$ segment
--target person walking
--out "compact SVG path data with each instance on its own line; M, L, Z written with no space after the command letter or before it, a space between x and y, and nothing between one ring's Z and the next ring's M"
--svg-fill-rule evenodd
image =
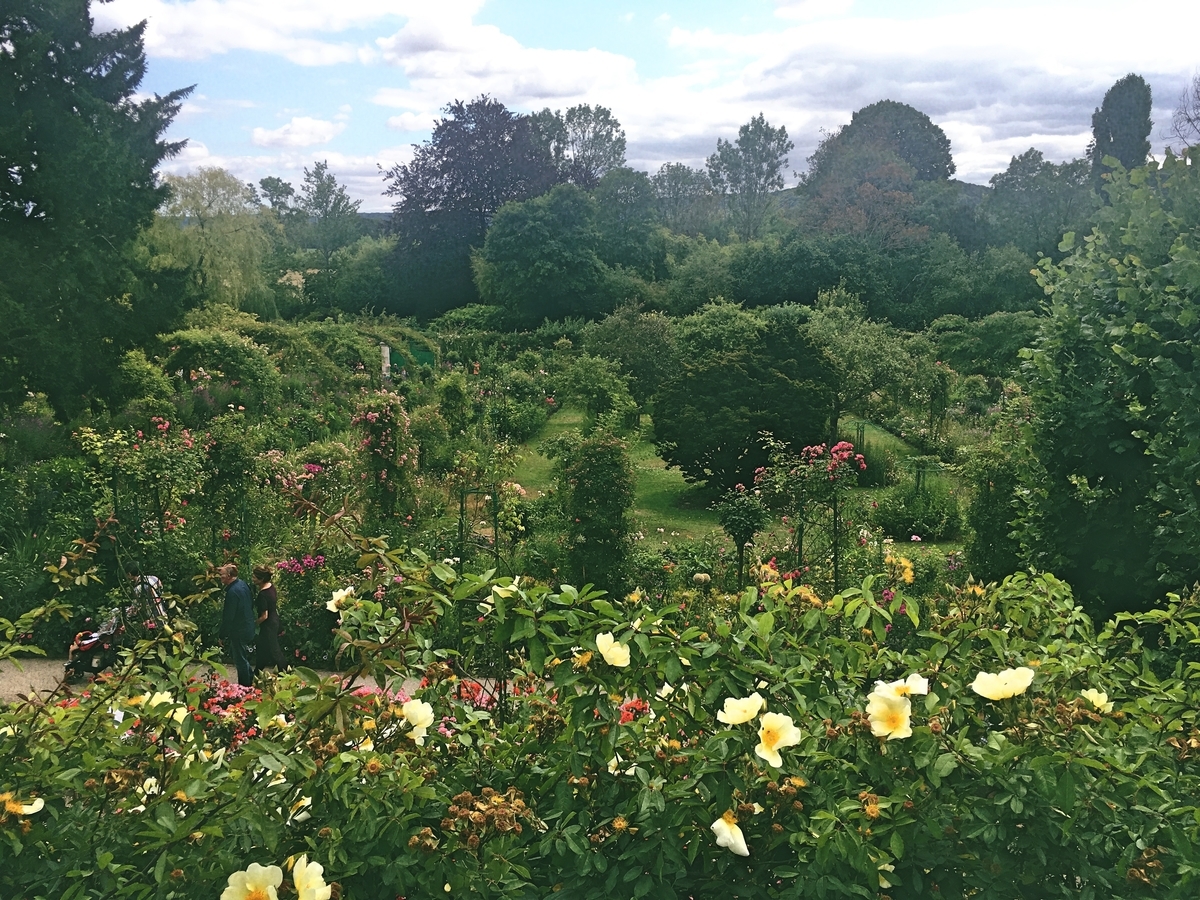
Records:
M163 588L161 580L155 575L143 575L140 566L137 562L131 562L126 565L126 573L131 582L134 597L142 606L138 614L148 614L150 620L161 625L167 623L167 613L163 596Z
M272 570L264 565L253 568L252 579L257 590L256 607L259 628L256 649L256 669L260 672L268 668L283 669L287 664L279 644L280 623L277 592L271 580Z
M255 622L254 605L249 586L239 578L237 565L230 563L218 568L218 575L225 588L225 593L220 636L226 648L232 657L236 668L239 685L249 687L253 685L253 670L248 656L255 637Z

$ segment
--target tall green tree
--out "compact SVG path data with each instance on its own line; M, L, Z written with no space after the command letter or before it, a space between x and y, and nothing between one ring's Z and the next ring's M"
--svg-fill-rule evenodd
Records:
M787 155L794 147L784 126L773 128L761 113L740 128L735 143L718 138L717 151L708 158L707 167L710 176L718 191L727 196L732 224L737 234L744 240L754 239L761 234L773 205L773 193L784 187L783 171L788 162Z
M666 227L675 232L689 235L710 234L717 217L716 196L711 178L706 171L694 169L682 163L664 163L651 179L656 202L656 209L659 221Z
M1100 186L1102 175L1111 170L1103 163L1106 157L1115 157L1126 170L1144 165L1150 152L1152 93L1149 84L1139 75L1130 73L1116 82L1106 93L1101 106L1096 109L1092 118L1093 141L1088 149L1095 185Z
M96 33L87 0L24 0L0 5L0 235L0 319L0 402L11 402L31 390L45 392L59 415L74 415L107 390L125 351L171 320L170 303L150 283L139 286L130 245L168 193L154 173L160 162L176 154L182 145L161 139L190 88L146 99L137 92L146 70L143 40L145 25Z
M386 170L387 195L396 198L391 225L397 238L396 259L401 295L393 311L428 316L479 300L471 270L471 250L482 246L492 217L506 202L518 202L542 195L561 179L552 151L534 119L512 113L502 102L483 95L469 102L457 101L448 105L428 141L415 147L412 161Z
M950 142L942 129L931 121L927 115L908 105L890 100L883 100L854 112L849 124L828 135L820 144L814 155L808 158L809 170L805 177L806 182L817 183L839 164L839 157L851 151L871 147L889 153L911 167L915 178L921 182L948 179L955 171Z
M1063 239L1070 254L1057 266L1047 258L1040 262L1040 279L1052 304L1027 365L1032 403L1032 446L1041 474L1024 495L1029 505L1021 526L1022 548L1029 562L1060 573L1074 584L1094 613L1149 606L1166 591L1181 588L1200 579L1200 361L1195 329L1200 321L1200 152L1191 149L1185 159L1169 156L1161 167L1152 164L1129 173L1116 169L1106 190L1111 203L1099 211L1087 240L1076 243L1073 233Z
M992 189L985 202L984 209L994 244L1011 244L1027 254L1045 253L1054 256L1063 233L1081 228L1096 207L1098 201L1092 188L1090 164L1084 158L1057 164L1045 160L1041 151L1031 148L1012 158L1007 169L989 179Z
M306 245L320 253L323 264L328 266L334 253L358 239L364 231L358 213L361 201L351 199L347 190L329 170L327 161L319 161L304 170L304 177L296 204L306 226L307 238Z
M569 184L557 186L546 195L525 202L508 204L498 211L481 249L475 254L474 263L479 293L486 302L509 308L523 321L535 324L546 318L557 320L570 316L591 316L603 311L602 286L606 268L596 253L599 237L595 222L595 201L580 188Z
M222 304L260 314L271 314L274 310L274 296L265 276L264 263L271 248L269 231L253 187L240 181L229 171L214 167L201 167L194 173L182 176L170 175L164 179L172 192L148 236L155 253L170 257L187 268L191 276L196 294L204 304Z
M603 176L592 193L595 200L595 219L599 237L598 252L602 260L610 266L621 266L647 277L654 277L655 270L663 266L663 252L655 247L654 194L649 178L645 173L624 167L610 169Z
M626 444L610 431L599 429L584 437L578 432L567 432L544 445L542 449L554 462L555 496L560 504L566 523L566 545L567 576L579 584L590 583L610 589L622 583L630 547L630 513L635 497L635 475Z

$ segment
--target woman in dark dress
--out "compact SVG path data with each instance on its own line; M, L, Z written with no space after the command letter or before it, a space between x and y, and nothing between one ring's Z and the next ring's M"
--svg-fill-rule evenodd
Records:
M286 661L279 644L280 621L277 606L277 592L271 581L272 573L270 567L260 566L253 569L253 580L257 589L256 611L259 628L257 640L256 667L259 672L272 667L279 669L286 666Z

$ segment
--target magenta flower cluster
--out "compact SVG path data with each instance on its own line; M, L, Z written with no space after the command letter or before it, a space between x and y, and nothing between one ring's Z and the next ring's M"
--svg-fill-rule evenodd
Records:
M278 570L297 575L303 575L325 565L325 557L321 555L306 555L300 559L290 558L275 564Z

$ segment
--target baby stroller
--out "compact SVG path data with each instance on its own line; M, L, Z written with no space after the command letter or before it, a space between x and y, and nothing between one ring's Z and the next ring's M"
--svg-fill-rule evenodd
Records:
M68 659L64 664L64 676L68 683L74 683L87 678L93 679L116 663L120 646L119 641L125 630L119 607L111 611L110 616L94 631L85 631L77 634L69 649Z

